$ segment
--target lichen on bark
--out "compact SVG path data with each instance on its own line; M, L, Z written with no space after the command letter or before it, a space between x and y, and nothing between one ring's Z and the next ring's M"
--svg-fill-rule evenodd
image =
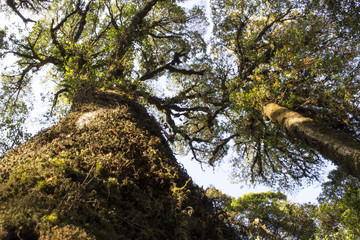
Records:
M318 151L321 155L330 160L343 171L351 175L360 179L360 143L356 141L350 136L342 132L323 126L321 122L304 116L296 112L280 106L274 103L269 103L264 106L263 111L265 115L274 122L279 124L287 133L291 137L293 141L298 141L304 145L312 148Z

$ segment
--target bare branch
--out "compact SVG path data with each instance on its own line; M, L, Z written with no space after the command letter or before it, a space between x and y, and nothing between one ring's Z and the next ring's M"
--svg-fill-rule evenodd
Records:
M36 22L35 21L29 18L25 18L19 11L17 5L14 0L6 0L6 4L21 18L24 23L32 22Z

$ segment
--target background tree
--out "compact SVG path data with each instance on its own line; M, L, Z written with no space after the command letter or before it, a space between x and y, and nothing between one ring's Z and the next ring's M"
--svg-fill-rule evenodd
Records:
M24 102L18 101L15 107L8 107L4 101L0 101L0 115L1 119L0 128L0 159L7 151L23 142L29 135L23 127L24 123L28 116L28 110ZM5 56L6 50L8 47L8 37L5 30L0 30L0 59L2 60ZM4 96L4 87L0 91L0 95Z
M307 204L297 204L289 202L284 194L269 192L245 194L237 199L234 199L213 188L207 190L207 195L214 200L218 207L222 208L224 212L224 218L237 228L242 235L242 239L309 239L313 238L316 230L316 226L312 217L314 210L314 206Z
M333 22L335 27L340 34L346 36L346 37L354 40L358 39L359 25L359 1L355 0L341 1L328 0L322 1L316 1L309 2L309 8L316 9L317 14L322 14L327 15L329 19Z
M360 183L358 179L347 176L343 173L337 170L333 170L329 175L329 181L323 184L323 191L319 198L319 206L316 213L316 218L319 222L319 226L316 235L319 239L358 239L360 235L359 229L360 211Z

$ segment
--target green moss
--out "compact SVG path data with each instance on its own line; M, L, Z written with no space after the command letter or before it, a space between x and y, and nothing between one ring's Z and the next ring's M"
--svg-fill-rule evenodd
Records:
M42 217L42 221L45 222L49 222L47 223L53 224L57 222L58 220L58 214L55 212L52 213L48 215L44 215L46 216Z
M0 164L5 170L0 179L0 238L17 239L17 235L24 239L100 239L234 239L234 232L220 220L212 206L212 202L206 198L203 190L194 185L189 177L177 163L155 120L149 116L144 108L132 100L113 93L92 94L92 99L86 99L75 104L71 113L59 124L41 133L25 144L14 150L10 151ZM76 123L83 114L96 111L97 115L81 126Z
M67 225L62 227L56 226L46 231L42 231L41 234L41 240L62 240L66 239L77 240L91 240L96 239L95 237L87 233L82 229L79 227L72 225Z

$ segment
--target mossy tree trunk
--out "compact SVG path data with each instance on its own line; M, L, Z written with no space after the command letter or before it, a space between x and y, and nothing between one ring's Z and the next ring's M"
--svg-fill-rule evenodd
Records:
M98 91L78 94L75 98L72 110L59 124L42 132L21 146L9 152L0 163L1 172L0 183L0 239L235 239L234 231L218 218L216 211L202 189L193 184L186 172L179 166L162 134L159 125L137 101L119 93Z
M345 172L360 179L360 143L355 141L349 136L344 133L328 128L319 122L283 107L280 106L274 103L269 103L264 106L263 109L264 114L274 122L280 124L281 126L294 141L300 141L305 145L319 152L321 155L330 160L341 169Z

